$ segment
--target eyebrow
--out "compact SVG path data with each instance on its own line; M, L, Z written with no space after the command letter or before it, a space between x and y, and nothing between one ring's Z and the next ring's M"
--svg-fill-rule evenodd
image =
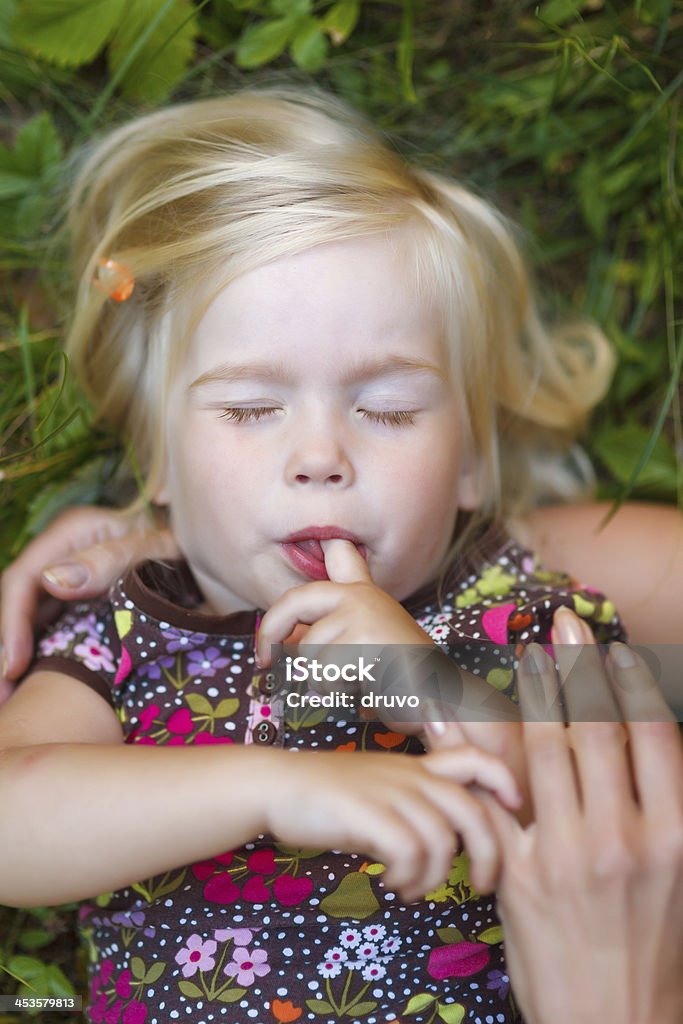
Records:
M280 381L290 383L292 379L283 362L257 362L249 364L236 364L223 363L201 375L190 385L190 390L214 383L229 383L247 379L267 382ZM412 359L402 356L388 356L381 359L355 362L341 380L344 385L399 373L433 373L446 382L447 378L439 366L425 361Z

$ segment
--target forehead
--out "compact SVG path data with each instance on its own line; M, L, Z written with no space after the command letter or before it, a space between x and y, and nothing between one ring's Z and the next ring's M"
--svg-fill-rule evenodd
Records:
M360 355L377 357L391 351L409 358L423 357L442 360L445 356L440 320L431 303L420 293L410 237L406 232L395 231L388 235L329 243L273 261L241 275L216 294L193 332L187 356L187 372L201 373L220 358L266 358L276 352L280 362L302 358L314 370L318 355L328 366L346 358L357 359Z

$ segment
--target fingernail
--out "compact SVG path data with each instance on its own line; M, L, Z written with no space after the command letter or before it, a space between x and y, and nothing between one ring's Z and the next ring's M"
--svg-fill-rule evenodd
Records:
M434 739L439 739L446 735L447 728L445 723L441 721L428 721L425 725L426 732Z
M0 647L0 678L7 680L8 678L8 663L7 658L2 647Z
M545 654L542 649L538 645L532 644L525 649L521 664L522 669L531 675L540 675L546 670L546 661Z
M553 631L557 641L561 644L582 644L586 643L586 639L581 621L578 618L571 610L565 607L562 607L556 610L553 619Z
M633 668L636 664L635 658L629 647L620 643L615 643L611 645L609 652L611 658L620 668Z
M68 562L59 564L43 571L42 575L47 581L56 586L74 589L83 585L89 580L89 573L86 567L81 563L74 563Z

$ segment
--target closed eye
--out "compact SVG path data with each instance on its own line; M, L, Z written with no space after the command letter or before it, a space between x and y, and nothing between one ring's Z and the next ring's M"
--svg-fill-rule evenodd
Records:
M374 411L370 410L360 409L359 411L364 418L384 425L401 426L415 423L415 412L404 410Z
M242 423L250 421L257 421L269 415L278 411L275 407L230 407L223 410L220 414L221 418L225 418L233 422Z

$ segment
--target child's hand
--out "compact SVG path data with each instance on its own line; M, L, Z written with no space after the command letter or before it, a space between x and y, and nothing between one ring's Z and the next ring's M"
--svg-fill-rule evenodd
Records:
M379 753L298 752L284 758L277 774L267 788L267 830L289 845L362 853L386 865L386 885L399 890L406 901L416 900L444 882L451 868L460 832L471 860L472 882L481 893L494 889L500 865L500 853L485 807L464 787L473 783L492 792L507 809L517 809L521 798L511 773L500 760L472 746L418 756Z
M377 586L373 581L366 563L353 543L344 540L321 541L329 580L312 582L290 589L271 606L260 622L256 653L261 666L270 665L272 644L283 643L299 623L310 624L304 639L307 645L350 644L434 644L431 639L400 604Z

